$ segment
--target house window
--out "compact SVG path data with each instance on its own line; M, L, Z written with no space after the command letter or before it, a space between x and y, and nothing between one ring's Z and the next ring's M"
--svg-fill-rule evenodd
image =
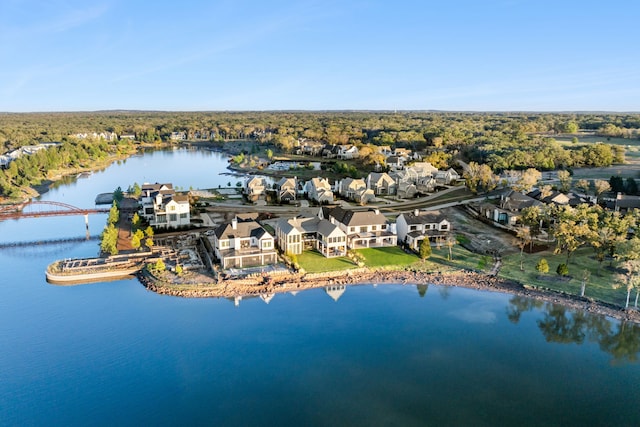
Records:
M179 217L181 218L179 219L186 219L188 218L188 214L186 213L181 213Z
M169 214L169 220L170 222L174 222L177 221L177 214Z
M263 249L268 249L272 248L272 242L270 241L264 241L262 245Z
M355 227L350 227L349 230L350 233L354 233L355 231Z
M363 233L368 231L368 227L366 226L362 226L359 228L359 232L362 233Z
M371 231L375 231L377 230L377 226L375 225L374 224L371 228Z
M175 211L175 206L173 205L171 206L170 207L170 211Z
M229 241L227 240L222 240L224 241L220 241L220 248L228 248L229 246Z
M156 221L157 223L162 224L167 222L166 215L158 215Z
M448 225L446 224L441 224L440 229L443 230L448 230Z

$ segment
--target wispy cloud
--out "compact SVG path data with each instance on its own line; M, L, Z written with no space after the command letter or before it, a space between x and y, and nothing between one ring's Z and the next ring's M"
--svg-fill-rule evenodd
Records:
M98 19L104 15L109 9L109 4L100 4L84 9L76 9L71 11L67 14L57 19L42 25L38 28L38 33L55 33L64 32L89 23Z
M308 18L309 7L315 7L316 2L307 3L305 8L296 8L286 11L276 11L270 16L263 16L258 22L254 22L236 25L231 29L225 30L222 34L206 40L206 43L192 48L185 54L171 58L158 65L139 69L135 71L118 75L111 81L115 83L133 79L191 64L207 59L213 59L225 53L241 49L263 40L271 35L290 29L293 24L299 24Z
M63 7L56 8L58 13L45 17L36 17L23 24L17 25L6 21L9 17L5 17L2 33L9 37L14 41L19 41L20 39L41 37L47 35L53 35L59 33L63 33L78 27L85 25L101 18L111 7L109 3L101 3L82 8L73 8L65 10ZM32 15L36 15L35 11Z

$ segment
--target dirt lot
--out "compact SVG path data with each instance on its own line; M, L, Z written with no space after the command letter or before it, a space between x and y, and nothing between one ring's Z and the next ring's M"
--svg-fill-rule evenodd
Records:
M464 246L478 253L498 253L505 255L511 253L516 253L519 249L514 245L515 237L507 232L493 227L474 218L462 208L448 208L441 211L452 223L453 232L457 235L463 235L469 239L469 243Z

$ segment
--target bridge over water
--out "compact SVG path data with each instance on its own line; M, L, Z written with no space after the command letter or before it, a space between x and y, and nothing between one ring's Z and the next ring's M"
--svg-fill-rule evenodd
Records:
M0 206L0 221L11 219L32 218L58 216L79 215L84 215L86 222L88 214L108 213L110 208L90 208L88 209L76 207L69 204L52 201L30 201L25 203L13 205Z

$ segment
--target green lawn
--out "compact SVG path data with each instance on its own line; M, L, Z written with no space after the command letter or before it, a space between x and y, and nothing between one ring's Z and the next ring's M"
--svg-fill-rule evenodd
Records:
M534 254L524 254L524 271L520 271L520 253L503 257L503 265L498 276L518 281L526 285L541 287L572 294L579 296L583 271L588 270L591 274L586 286L585 296L597 300L622 306L626 298L626 288L613 289L613 285L616 281L615 272L608 268L609 261L603 262L602 268L598 271L598 263L594 258L594 251L589 248L584 248L577 251L572 256L569 263L569 280L560 280L556 272L557 265L566 261L566 254L556 255L551 251L546 251ZM549 265L549 273L541 275L536 271L535 266L541 258L545 258Z
M421 270L446 272L447 271L454 271L462 269L471 270L489 271L493 264L491 258L476 254L468 251L460 245L455 245L452 249L452 259L449 261L449 249L445 246L432 248L432 255L423 263L416 254L408 254L398 247L372 248L356 250L366 258L365 263L367 267L374 268L396 268L403 269L409 267L417 268Z
M615 137L597 136L582 136L582 137L578 135L579 144L591 144L599 142L615 145L620 145L624 146L631 145L640 145L640 140L636 139L619 138ZM566 137L557 137L555 138L558 142L569 145L571 144L572 137Z
M591 274L586 287L585 296L591 298L620 306L624 305L626 294L624 287L613 289L612 284L616 282L615 272L608 268L609 262L605 261L599 271L597 262L593 256L593 249L583 248L573 253L569 265L569 279L560 281L555 271L559 263L565 262L566 255L555 255L551 250L532 254L524 254L524 271L520 271L520 253L503 256L499 277L514 280L526 285L579 295L580 291L582 272L587 269ZM365 265L370 268L393 268L402 269L410 267L433 272L437 271L442 272L458 271L462 269L489 272L493 266L493 258L470 252L456 244L452 249L452 260L448 260L450 250L445 246L438 248L434 247L430 258L422 263L416 255L406 253L398 247L371 248L356 250L365 257ZM358 267L346 257L336 258L326 258L316 251L306 251L297 257L299 265L310 273L348 270ZM541 258L545 258L549 265L550 272L541 276L534 267Z
M315 273L331 271L339 271L357 268L357 266L346 257L332 258L326 258L321 254L315 250L313 251L305 251L301 254L297 256L298 263L307 273Z
M365 265L370 268L391 267L403 268L415 263L419 260L417 256L413 254L408 254L396 246L393 247L385 247L361 249L355 251L365 256Z
M463 247L459 245L455 245L452 249L452 257L450 261L449 256L449 250L447 246L442 246L439 250L436 246L432 248L432 254L427 263L427 268L442 271L450 271L463 269L467 270L484 271L490 271L493 266L493 260L490 256L486 256L474 253L467 250Z

